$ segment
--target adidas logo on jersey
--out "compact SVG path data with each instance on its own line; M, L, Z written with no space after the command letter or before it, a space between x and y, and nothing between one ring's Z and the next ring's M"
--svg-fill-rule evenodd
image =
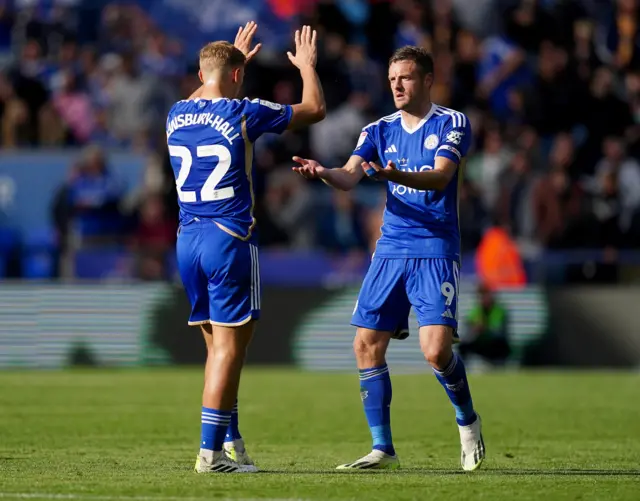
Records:
M385 150L385 153L397 153L397 149L395 145L393 143L390 147Z
M441 316L445 318L447 318L454 319L454 317L450 310L448 308Z

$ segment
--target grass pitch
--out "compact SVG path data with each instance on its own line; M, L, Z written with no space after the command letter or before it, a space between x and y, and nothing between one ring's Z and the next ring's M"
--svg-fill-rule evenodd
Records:
M252 369L244 374L240 405L240 425L251 453L264 472L256 475L197 475L191 471L199 441L201 371L192 369L163 370L35 372L0 373L0 499L127 501L195 501L215 499L404 500L636 500L640 499L640 374L623 373L499 373L469 376L475 402L483 417L487 456L483 470L467 475L459 467L459 444L451 407L436 380L430 375L394 376L392 419L395 441L403 468L396 472L341 473L332 469L339 463L351 461L370 451L370 441L360 401L357 376L302 373L292 371Z

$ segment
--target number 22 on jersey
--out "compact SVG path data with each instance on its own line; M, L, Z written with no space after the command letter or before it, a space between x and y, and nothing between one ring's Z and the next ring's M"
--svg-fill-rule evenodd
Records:
M231 152L225 146L219 145L205 145L197 147L196 155L198 159L208 159L208 161L198 160L204 166L208 166L214 162L213 157L217 158L217 165L211 169L211 172L200 190L200 201L205 202L222 200L234 197L235 193L232 186L216 189L218 185L228 171L231 165ZM183 191L182 189L190 173L193 163L193 157L190 150L186 146L169 145L169 154L173 157L177 157L181 159L181 166L176 180L177 192L180 201L184 203L194 203L198 201L196 191Z

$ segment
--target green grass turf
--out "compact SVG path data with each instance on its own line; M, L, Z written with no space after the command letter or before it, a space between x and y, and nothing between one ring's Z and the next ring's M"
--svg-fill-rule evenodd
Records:
M481 472L462 474L458 464L459 447L453 412L442 389L431 375L394 376L392 419L395 441L404 468L396 472L338 473L332 468L368 452L370 444L355 376L252 369L244 374L240 408L240 424L252 454L264 472L256 475L197 475L191 471L199 439L201 373L193 369L0 373L0 499L197 500L220 498L246 499L375 500L636 500L640 499L640 375L628 373L494 373L470 377L477 407L483 416L488 457Z

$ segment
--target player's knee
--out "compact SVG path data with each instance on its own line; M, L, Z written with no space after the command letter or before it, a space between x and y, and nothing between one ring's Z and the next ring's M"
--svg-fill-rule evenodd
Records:
M209 351L209 356L213 358L216 364L220 366L234 366L237 364L242 364L247 351L235 345L230 345L222 347L218 346L216 348Z
M441 343L437 342L437 340L428 340L422 341L421 339L421 348L427 362L434 368L439 370L445 368L451 359L451 348L447 348Z
M354 353L359 357L368 354L371 350L371 345L369 344L363 339L357 335L354 339L353 345Z
M434 368L438 370L444 369L448 364L451 360L451 355L449 351L442 349L438 347L429 347L423 350L424 356L428 363Z
M432 367L438 370L444 369L450 363L452 355L452 341L453 331L450 327L442 326L428 326L420 328L420 346L426 360Z
M354 352L358 361L367 364L375 364L384 359L388 342L389 341L380 336L375 335L371 335L371 332L363 332L358 330L353 343Z

